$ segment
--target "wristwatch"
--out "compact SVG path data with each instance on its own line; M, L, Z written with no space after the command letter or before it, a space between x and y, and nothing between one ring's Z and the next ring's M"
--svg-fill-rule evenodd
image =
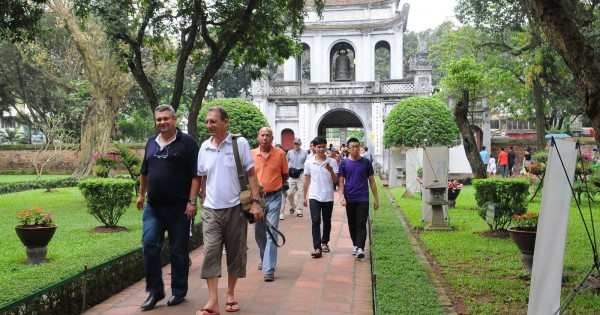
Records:
M251 201L254 202L259 203L260 205L261 199L259 198L251 198Z
M189 199L189 201L188 201L190 205L196 205L196 199Z

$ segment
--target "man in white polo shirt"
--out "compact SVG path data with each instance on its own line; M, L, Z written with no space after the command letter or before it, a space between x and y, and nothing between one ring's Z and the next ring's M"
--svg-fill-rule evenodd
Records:
M239 194L241 189L237 174L236 164L232 144L232 134L226 130L229 122L226 110L220 106L215 106L208 109L206 120L206 125L211 137L202 144L198 157L198 174L201 178L201 185L203 197L203 207L202 216L205 259L201 270L201 278L206 279L209 291L209 300L201 311L205 313L218 313L220 309L218 299L218 280L221 275L221 262L223 246L225 244L228 273L228 285L226 295L226 305L225 310L229 312L238 312L240 308L234 296L237 279L246 277L247 247L247 235L248 223L244 216L240 205ZM258 179L254 167L254 161L250 151L249 142L240 136L237 140L241 164L246 173L253 197L253 204L250 211L253 215L257 222L263 218L263 212L260 206Z
M309 206L312 224L312 238L314 251L310 253L313 258L320 258L323 252L330 252L329 242L331 229L331 221L334 198L333 183L338 182L338 166L336 160L325 155L327 140L323 137L317 137L313 140L316 150L315 158L309 159L305 162L304 172L305 176L304 189L304 206ZM323 231L321 235L321 216L323 221Z

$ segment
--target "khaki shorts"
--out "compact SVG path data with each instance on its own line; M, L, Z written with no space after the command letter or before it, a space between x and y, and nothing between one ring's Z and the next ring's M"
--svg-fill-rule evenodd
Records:
M222 209L213 209L204 207L201 215L202 219L204 250L204 262L201 271L200 277L204 279L214 277L222 277L221 263L223 246L225 244L228 275L240 278L246 278L247 252L247 234L248 224L242 212L240 205L234 207Z

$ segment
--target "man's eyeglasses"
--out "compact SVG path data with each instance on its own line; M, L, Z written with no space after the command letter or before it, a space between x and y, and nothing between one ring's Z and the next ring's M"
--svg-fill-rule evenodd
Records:
M153 156L159 159L164 158L166 159L168 157L169 151L169 147L168 145L162 150L161 151L160 147L158 147L156 152Z

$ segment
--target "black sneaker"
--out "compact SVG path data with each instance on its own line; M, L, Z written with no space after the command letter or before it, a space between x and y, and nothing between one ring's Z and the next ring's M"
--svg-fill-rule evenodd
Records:
M363 249L359 248L358 247L356 254L357 252L356 257L357 259L361 259L365 257L365 255Z

